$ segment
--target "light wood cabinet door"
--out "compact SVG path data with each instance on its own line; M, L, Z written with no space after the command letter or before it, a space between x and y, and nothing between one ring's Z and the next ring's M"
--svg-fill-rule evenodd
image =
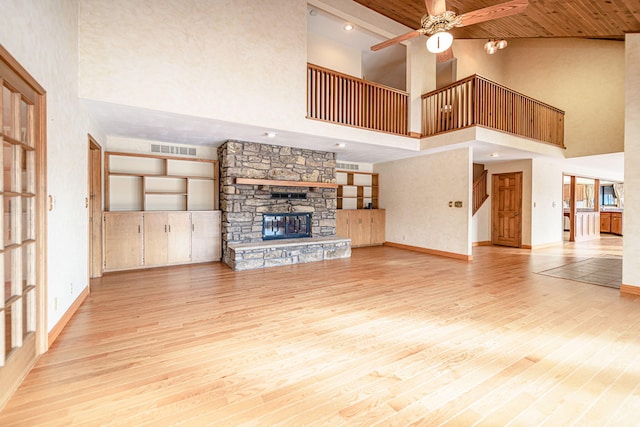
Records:
M336 210L336 236L344 238L350 238L349 227L349 212L351 211L345 210Z
M384 209L377 209L375 210L371 210L371 239L370 243L373 245L382 245L385 240L386 214Z
M144 266L151 266L165 265L168 261L167 214L164 212L144 213L144 214Z
M371 241L371 210L349 210L349 231L351 239L351 244L353 247L360 246L369 245Z
M187 212L169 212L167 215L167 261L169 264L184 263L191 261L191 241L192 235L191 228L191 213Z
M192 213L191 246L192 244L192 262L201 262L216 261L221 259L221 211L197 211Z
M134 268L143 266L143 232L142 228L143 220L142 213L137 212L115 213L112 212L104 214L103 218L104 252L104 266L105 270L117 270Z

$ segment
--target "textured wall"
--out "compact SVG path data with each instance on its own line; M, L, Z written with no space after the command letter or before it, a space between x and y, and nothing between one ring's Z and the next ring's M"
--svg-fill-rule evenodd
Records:
M80 0L80 39L79 44L81 97L97 100L177 113L277 128L291 121L303 121L305 116L306 78L306 2L294 0Z
M380 207L386 210L386 241L407 245L471 256L471 188L472 164L471 151L468 147L440 153L373 165L374 170L380 174ZM463 208L452 208L448 206L449 201L463 201Z
M49 330L53 328L73 302L88 284L88 214L84 204L87 193L87 154L88 148L87 131L98 137L102 134L99 129L93 128L79 104L77 75L78 71L78 5L76 0L2 0L2 15L8 17L0 28L0 40L3 45L39 83L47 92L47 193L53 196L55 202L53 211L44 213L47 217L47 318Z
M629 285L640 287L640 236L640 170L638 166L640 162L640 72L640 34L627 34L626 39L625 123L625 178L624 183L625 199L624 204L625 208L623 220L624 243L623 252L623 283Z

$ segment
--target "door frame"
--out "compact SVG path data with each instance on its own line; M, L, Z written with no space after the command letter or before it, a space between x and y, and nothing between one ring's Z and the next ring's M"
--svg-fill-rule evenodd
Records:
M35 113L33 118L36 131L34 135L35 157L35 249L35 330L33 336L23 342L23 350L33 350L33 355L21 354L19 358L12 361L11 370L7 371L9 367L6 363L2 366L0 376L0 409L5 404L32 368L39 356L48 350L47 293L47 195L47 164L46 91L10 53L0 43L0 68L4 80L9 82L22 94L28 93L33 96L33 104L35 108Z
M506 246L501 244L497 244L495 236L496 234L498 217L497 212L497 205L500 199L497 189L497 183L500 177L504 175L515 175L517 184L517 197L519 206L519 210L517 212L518 220L517 241L517 245L513 246L514 247L522 248L522 218L523 186L523 174L522 170L517 172L497 173L492 175L492 190L491 197L492 201L491 210L491 245L499 245Z
M86 198L86 206L88 209L88 236L89 242L88 265L89 279L101 277L103 273L102 250L102 162L102 147L89 133L88 138L88 198Z

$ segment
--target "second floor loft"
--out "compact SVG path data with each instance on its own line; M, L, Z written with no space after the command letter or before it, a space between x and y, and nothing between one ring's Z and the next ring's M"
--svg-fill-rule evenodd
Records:
M421 95L421 132L413 135L409 130L409 93L344 74L308 63L307 70L307 117L337 124L406 136L429 137L474 126L480 126L564 148L564 111L480 76L472 75L443 88Z

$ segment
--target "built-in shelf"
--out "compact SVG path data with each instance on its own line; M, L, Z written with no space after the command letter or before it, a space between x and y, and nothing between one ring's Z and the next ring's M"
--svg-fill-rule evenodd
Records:
M367 208L378 209L379 177L378 173L340 170L337 170L338 185L337 200L337 209L363 209Z
M212 160L113 152L106 152L105 157L105 211L208 211L218 209L218 181L217 161Z
M304 181L296 181L274 180L261 179L245 178L236 178L236 184L257 185L275 186L290 187L300 187L323 188L338 188L339 184L335 183L314 182Z

